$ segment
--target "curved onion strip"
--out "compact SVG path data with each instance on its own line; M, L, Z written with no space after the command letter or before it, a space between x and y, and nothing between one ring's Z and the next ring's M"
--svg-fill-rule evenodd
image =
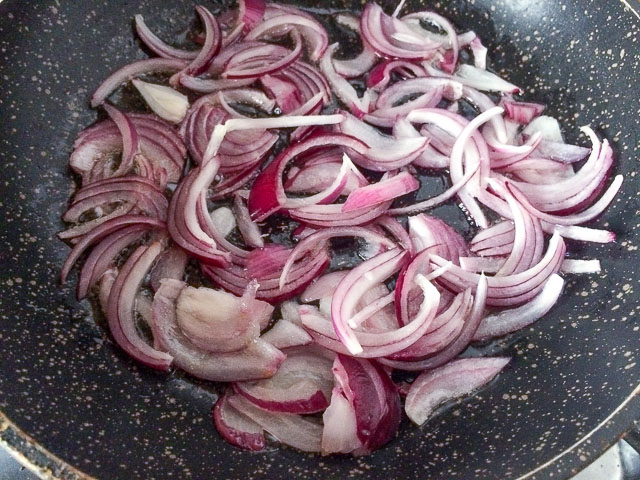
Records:
M291 145L286 149L263 170L253 184L249 198L248 207L254 220L261 221L281 209L281 203L284 197L284 188L282 176L288 163L299 155L317 147L331 145L363 151L366 147L363 143L352 137L336 134L321 134Z
M213 419L217 430L224 439L226 441L232 445L248 450L255 451L262 451L266 446L266 442L262 427L231 406L228 401L228 394L224 393L217 401L213 409Z
M300 317L305 327L311 330L316 342L328 349L341 353L356 356L360 358L377 358L393 354L403 350L413 344L426 333L436 314L440 297L439 293L436 288L422 276L418 275L416 281L423 291L424 299L415 318L405 325L394 330L378 332L371 332L355 331L354 334L362 349L359 353L350 352L339 340L330 321L320 314L315 312L313 308L305 305L299 307ZM350 325L360 315L357 313L349 319ZM340 293L337 288L334 297ZM314 336L313 333L319 334Z
M348 322L352 315L359 299L371 285L386 278L400 269L406 260L407 252L396 249L392 249L377 256L361 264L350 271L340 283L332 298L331 311L331 316L336 335L353 356L363 352L363 349L354 331L349 327Z
M555 233L551 239L546 253L539 263L529 269L519 273L507 276L488 278L488 305L497 306L508 306L522 303L534 297L542 288L547 279L560 268L566 249L564 242L559 234ZM466 271L455 265L440 277L458 290L469 288L476 289L481 276ZM430 261L438 268L446 263L444 259L434 255Z
M416 424L421 425L426 422L440 404L460 396L467 395L490 382L510 362L509 358L494 357L496 358L469 358L457 360L435 370L423 373L412 383L406 398L405 409L408 417Z
M389 248L393 248L396 244L387 238L368 229L360 227L353 227L349 228L329 228L318 231L302 239L290 253L279 277L279 285L281 289L286 283L290 272L293 265L302 255L333 238L358 236L368 240L377 242Z
M400 398L395 385L387 373L379 364L362 359L357 359L342 355L337 355L334 364L333 369L336 385L340 387L349 403L353 406L356 418L356 433L363 446L363 453L379 448L393 438L397 431L401 420L401 409Z
M275 412L306 414L315 413L324 410L328 405L329 396L333 385L333 379L331 371L332 361L303 350L288 355L274 376L268 379L250 382L234 382L234 390L259 408Z
M349 109L356 117L361 118L370 111L370 100L367 91L362 98L359 97L354 87L344 78L336 72L332 58L339 45L337 42L328 47L319 63L320 69L331 86L334 93Z
M87 248L100 241L108 235L120 229L130 225L147 225L151 228L164 229L166 225L165 223L149 217L134 215L124 215L110 220L100 225L84 236L79 242L75 244L64 264L61 270L60 278L62 283L64 283L72 267L78 259Z
M86 297L89 291L109 268L116 257L129 245L142 237L149 227L146 225L132 225L118 230L106 237L93 249L85 261L80 272L77 285L77 298L80 300Z
M255 422L279 441L285 444L306 452L321 452L322 427L314 418L293 414L268 412L255 406L251 402L239 395L229 397L229 402L232 406Z
M499 336L519 330L528 326L544 316L556 303L562 292L564 281L559 275L553 274L545 284L541 292L531 301L515 309L505 310L493 315L484 318L473 337L473 341L480 341Z
M127 173L133 166L135 157L139 150L139 139L137 131L131 119L125 114L109 104L105 104L103 107L118 129L122 138L123 149L122 150L122 158L119 166L113 174L113 176L121 176Z
M138 76L146 74L155 73L175 72L184 69L188 63L183 60L173 59L156 58L152 59L141 60L130 64L123 67L112 74L98 87L92 96L90 102L93 109L103 103L110 94L123 84Z
M293 28L297 29L308 44L309 53L309 57L313 62L317 62L326 51L328 43L328 36L326 31L321 24L311 17L304 17L300 15L291 13L287 13L273 17L264 21L253 29L245 38L245 40L256 40L263 37L268 36L272 33L282 29L285 25L288 29Z
M164 42L153 33L144 22L143 16L138 14L134 16L136 30L140 38L149 49L159 56L165 58L185 60L190 61L196 58L199 52L195 51L188 51L176 48L169 45Z
M233 58L227 65L224 72L222 74L222 78L236 79L261 77L267 75L277 72L288 67L300 57L302 52L302 41L297 31L293 36L295 47L285 55L255 55L251 57L251 51L246 51ZM264 49L264 47L258 47L256 53L260 53L259 49Z
M400 20L405 21L415 19L432 23L443 29L446 33L449 40L451 51L451 55L445 55L446 61L440 61L440 68L448 73L452 73L455 71L458 61L460 46L459 38L455 29L451 22L445 18L433 12L425 11L413 13L405 16Z
M262 335L263 339L279 349L283 349L311 344L313 340L311 336L300 326L290 321L285 319L283 313L283 318L276 323L275 325Z
M220 51L222 44L222 33L216 17L206 8L198 4L195 8L205 28L205 41L198 55L186 67L171 78L170 83L175 85L181 83L180 79L183 75L196 76L206 72L214 58Z
M342 212L349 212L381 204L388 201L405 195L418 189L420 185L413 175L408 172L403 172L392 177L381 180L377 183L355 189L348 197L342 207Z
M141 337L136 328L134 314L135 297L144 279L162 248L157 242L148 247L139 247L129 258L120 271L114 282L110 292L106 314L110 330L116 342L129 356L146 365L159 370L168 371L173 359L171 355L155 349L148 345Z
M257 248L263 248L264 244L259 227L257 225L251 218L247 208L239 193L237 191L234 197L233 208L237 221L238 227L246 244L250 247Z

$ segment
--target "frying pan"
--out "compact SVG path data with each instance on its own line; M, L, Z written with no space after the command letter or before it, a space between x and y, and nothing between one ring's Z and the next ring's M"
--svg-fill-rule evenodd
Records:
M627 178L615 204L593 224L617 231L617 243L603 246L573 245L569 252L576 258L601 258L605 270L601 275L570 277L563 301L533 327L485 348L490 353L499 351L514 358L508 369L481 394L451 407L419 429L405 421L397 438L385 448L365 458L311 456L283 448L253 455L225 445L211 426L209 409L217 396L212 386L176 375L161 375L138 366L121 354L95 319L89 304L74 301L73 286L58 287L57 273L69 249L54 237L73 186L66 164L76 134L98 117L86 105L91 89L117 67L143 55L132 32L131 18L138 12L169 38L185 30L193 14L194 2L171 0L30 1L4 0L0 6L0 347L0 438L33 466L47 469L54 478L146 478L392 478L449 479L566 478L607 448L640 417L640 402L636 396L640 379L637 250L640 243L638 177L634 176L638 154L640 24L637 1L562 0L497 0L409 2L409 9L429 7L450 17L461 30L474 29L490 48L493 68L527 89L527 97L549 105L550 114L558 116L570 141L577 141L577 127L589 123L614 144L618 172ZM317 13L358 8L360 1L295 2Z

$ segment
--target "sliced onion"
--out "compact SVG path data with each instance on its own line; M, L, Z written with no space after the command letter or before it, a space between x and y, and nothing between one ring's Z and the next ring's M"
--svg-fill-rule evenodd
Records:
M423 373L412 383L406 399L405 410L408 416L415 424L422 425L431 417L438 406L447 401L470 393L491 381L510 362L509 358L494 357L496 358L472 358L457 360L435 370Z
M348 322L354 312L355 307L359 299L372 283L376 283L386 278L400 269L406 260L406 252L396 249L392 249L373 258L352 269L339 284L337 290L332 299L331 315L336 335L353 356L363 352L363 348L353 330L349 327Z
M413 175L407 172L403 172L399 174L374 184L358 188L349 195L342 208L342 212L350 212L386 202L410 193L418 189L420 185Z
M170 46L157 37L148 27L145 23L142 15L135 15L135 24L138 35L144 44L152 51L159 56L164 58L185 60L190 61L196 58L199 52L195 51L187 51Z
M179 71L186 67L188 63L185 60L158 58L137 61L125 66L115 72L104 81L93 94L91 98L91 106L95 108L103 103L111 93L123 84L141 75L153 73L162 73Z
M233 208L237 219L239 229L247 245L254 248L263 248L265 245L259 228L255 222L251 219L249 211L240 195L236 194L234 198Z
M151 228L161 229L165 229L165 224L158 220L149 217L133 215L125 215L110 220L100 225L82 237L80 241L74 245L74 247L65 262L61 270L60 278L62 283L64 283L71 269L80 256L91 246L100 241L112 233L122 228L132 225L147 225Z
M539 294L529 302L517 308L502 311L495 315L484 317L473 338L475 340L480 341L499 336L519 330L528 326L544 316L556 303L563 290L564 281L558 274L553 274L547 281Z
M331 372L332 362L322 357L308 353L301 352L289 354L274 376L268 379L251 382L239 382L234 384L235 391L246 398L260 408L275 412L306 414L322 411L329 405L328 400L333 384L333 377Z
M161 253L156 263L151 271L149 282L153 290L157 291L162 280L168 278L182 281L185 274L186 267L188 262L188 256L183 250L176 246L172 246Z
M337 73L346 78L354 78L359 77L367 73L376 63L378 58L373 50L364 41L362 51L356 57L346 60L333 59L333 64ZM336 16L337 22L351 29L360 34L360 28L359 21L355 16L344 14L340 14Z
M507 117L519 123L526 125L530 123L535 118L542 114L545 110L545 106L540 104L524 102L518 102L508 99L503 102Z
M367 91L361 99L352 85L344 78L336 72L332 58L339 45L337 42L328 47L320 61L319 65L322 72L328 81L339 100L341 100L356 117L361 118L370 111L370 100Z
M134 314L135 297L144 279L162 248L159 243L155 243L148 247L140 247L131 255L118 274L110 291L106 315L110 330L117 344L132 358L150 367L160 370L167 371L172 363L173 357L169 354L151 347L145 342L136 329Z
M268 432L280 442L306 452L321 452L322 427L316 420L311 417L285 413L274 413L261 409L254 405L248 400L239 395L229 397L229 402L232 406L255 422Z
M275 374L278 368L285 358L284 354L263 340L259 339L252 343L244 350L224 354L215 354L196 348L180 330L176 319L175 302L185 285L183 282L169 279L163 281L160 288L155 295L153 305L153 321L152 328L154 339L161 348L173 356L175 366L196 377L212 381L240 381L267 378Z
M333 370L336 382L341 388L346 398L353 407L356 415L357 435L362 444L364 452L375 450L388 442L395 436L401 420L401 403L395 385L381 366L373 362L361 359L357 359L342 355L337 355L334 363Z
M217 430L224 439L229 443L240 448L253 451L260 451L265 449L266 443L262 427L230 405L228 401L228 395L224 394L217 401L213 409L213 419Z

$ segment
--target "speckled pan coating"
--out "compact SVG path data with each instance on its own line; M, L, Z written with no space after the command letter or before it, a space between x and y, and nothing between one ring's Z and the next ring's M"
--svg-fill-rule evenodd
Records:
M639 155L640 39L638 19L617 0L478 0L429 3L436 10L455 18L459 28L475 28L492 51L494 69L507 70L509 80L526 87L529 97L551 105L550 111L560 117L570 140L576 140L576 126L590 123L613 142L618 161L617 171L628 175L623 191L605 217L594 224L614 229L620 237L616 245L571 248L575 257L602 257L604 274L569 279L565 301L534 327L491 348L515 357L509 368L482 394L450 409L419 429L404 423L398 438L382 450L366 458L315 457L284 449L260 454L243 453L222 442L211 427L209 412L215 397L214 391L181 377L158 375L129 361L115 347L106 332L94 322L89 304L74 301L72 287L58 288L56 276L68 249L53 236L62 227L59 218L73 189L66 166L73 138L97 117L87 106L89 93L111 70L142 55L134 38L130 18L141 12L154 29L164 25L167 36L183 32L192 16L192 1L3 1L0 8L0 372L0 409L13 424L0 420L0 440L10 443L38 465L46 464L54 477L75 478L79 475L29 443L27 436L83 473L104 479L217 478L223 479L296 478L507 479L522 476L580 440L623 403L640 382L640 328L638 320L638 214L640 210L636 172ZM564 478L614 441L640 413L637 397L572 453L538 474L537 478ZM302 5L353 8L360 2L304 1Z

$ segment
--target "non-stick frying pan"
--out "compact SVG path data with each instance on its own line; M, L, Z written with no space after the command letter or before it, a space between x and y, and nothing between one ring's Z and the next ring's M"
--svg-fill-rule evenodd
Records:
M82 478L84 474L104 479L167 478L393 478L448 479L565 478L615 441L639 417L640 343L638 260L640 199L635 172L639 155L640 38L637 0L609 0L450 0L410 2L409 9L428 7L452 17L460 29L474 29L490 48L493 67L527 90L528 97L550 105L549 111L560 118L569 140L577 141L577 127L589 123L614 144L618 172L627 175L623 190L606 215L593 223L617 231L617 243L603 246L572 245L569 252L578 258L601 258L604 268L602 275L571 277L563 301L538 324L489 348L514 357L510 367L484 392L451 408L420 428L404 423L398 437L385 448L365 458L311 456L282 448L255 455L239 451L220 441L209 420L216 390L180 376L160 375L136 365L117 350L104 329L95 322L89 303L76 303L71 286L59 288L56 275L69 249L54 237L62 227L59 218L74 187L66 165L74 137L98 115L87 107L89 92L112 70L142 55L132 32L131 18L138 12L170 37L184 31L192 19L194 2L137 0L4 0L0 6L0 375L0 437L36 464L49 466L55 478ZM360 1L303 1L297 4L321 14L335 8L358 9Z

